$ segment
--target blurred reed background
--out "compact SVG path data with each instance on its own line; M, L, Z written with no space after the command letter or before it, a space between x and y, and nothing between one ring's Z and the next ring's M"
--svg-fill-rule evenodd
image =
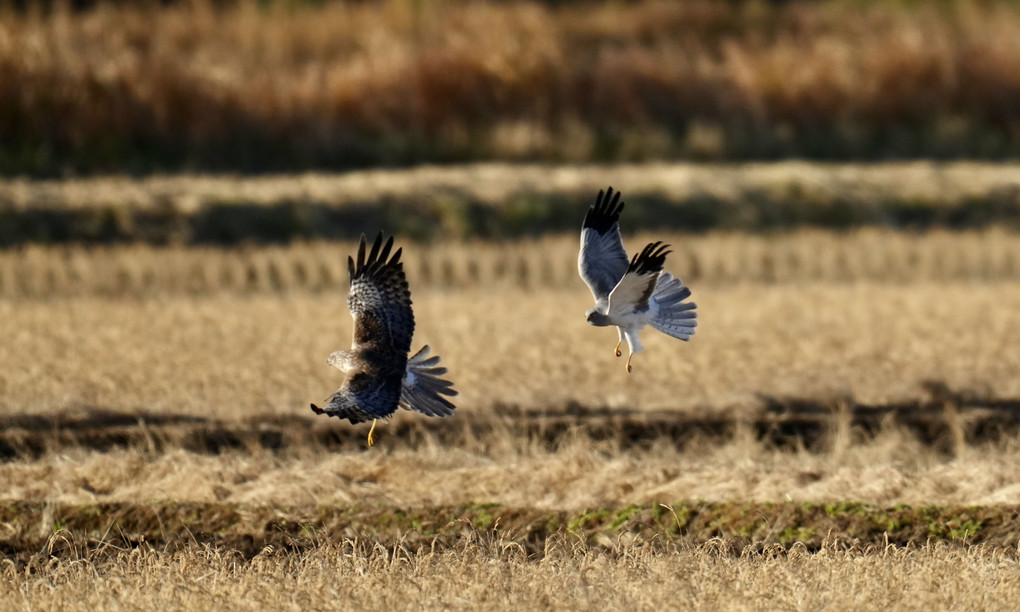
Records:
M70 172L285 171L494 160L560 162L679 160L761 160L794 157L827 160L1011 158L1020 150L1020 4L1006 0L830 0L818 2L719 1L715 0L608 2L401 0L358 2L180 0L163 2L5 2L0 16L0 173L57 176Z

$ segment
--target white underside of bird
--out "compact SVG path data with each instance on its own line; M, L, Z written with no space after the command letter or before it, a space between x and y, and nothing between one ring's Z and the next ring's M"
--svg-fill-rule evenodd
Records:
M630 358L644 349L639 333L648 325L672 337L687 341L694 332L697 325L696 314L696 304L682 301L690 295L690 290L678 279L666 272L660 272L655 282L655 287L643 310L633 308L639 302L641 294L648 287L648 279L642 275L626 274L610 295L604 324L617 326L619 338L616 353L620 357L619 346L626 340Z

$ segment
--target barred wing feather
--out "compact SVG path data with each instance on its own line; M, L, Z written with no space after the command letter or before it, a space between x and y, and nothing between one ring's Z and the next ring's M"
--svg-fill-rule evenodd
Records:
M391 416L396 409L401 396L401 373L383 375L377 372L365 371L352 374L332 396L322 410L313 404L311 409L318 414L325 413L342 419L347 418L352 425Z
M348 304L354 323L354 345L370 344L384 350L405 355L410 351L415 324L409 288L404 273L402 264L399 260L402 250L398 249L390 259L389 255L393 244L393 236L382 246L382 234L379 233L366 259L366 242L363 235L359 248L357 261L348 257L348 267L351 281Z
M439 355L428 357L431 348L426 344L419 352L409 359L407 371L403 381L400 403L403 408L419 412L428 416L451 416L455 406L443 396L455 396L459 393L452 388L454 383L440 378L447 373L447 368L439 366L440 360Z

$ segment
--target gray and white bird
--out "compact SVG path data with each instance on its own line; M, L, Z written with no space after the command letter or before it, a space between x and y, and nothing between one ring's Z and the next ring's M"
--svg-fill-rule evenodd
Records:
M392 236L383 244L383 235L380 231L366 257L367 240L362 234L356 261L348 256L350 283L348 305L354 324L351 350L333 352L326 361L331 365L348 373L348 377L323 408L310 404L313 412L347 419L353 424L373 420L368 437L368 446L374 445L374 431L377 419L387 419L400 407L427 415L445 417L453 414L455 406L443 396L457 396L453 383L440 377L447 373L447 368L439 366L439 356L428 357L431 348L427 345L408 358L415 325L409 289L400 260L402 249L397 249L391 258Z
M688 341L697 326L697 304L685 301L692 293L682 280L663 270L669 246L659 242L653 242L629 259L623 245L618 219L625 204L620 201L620 194L609 187L607 192L600 191L594 204L589 207L582 225L578 266L580 276L589 287L596 301L595 306L586 312L588 323L600 327L616 325L620 338L615 350L616 357L621 357L620 346L626 339L630 353L626 367L630 373L632 356L644 349L638 334L647 324L674 338Z

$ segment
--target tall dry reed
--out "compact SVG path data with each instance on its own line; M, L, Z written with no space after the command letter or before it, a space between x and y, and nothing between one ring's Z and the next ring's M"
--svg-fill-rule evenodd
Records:
M380 3L255 3L98 4L92 11L2 11L0 36L0 172L201 167L225 169L332 167L486 158L564 160L691 158L958 156L1017 154L1020 112L1020 12L1013 3L735 3L701 0L676 4L654 0L626 4L415 2L396 0Z

